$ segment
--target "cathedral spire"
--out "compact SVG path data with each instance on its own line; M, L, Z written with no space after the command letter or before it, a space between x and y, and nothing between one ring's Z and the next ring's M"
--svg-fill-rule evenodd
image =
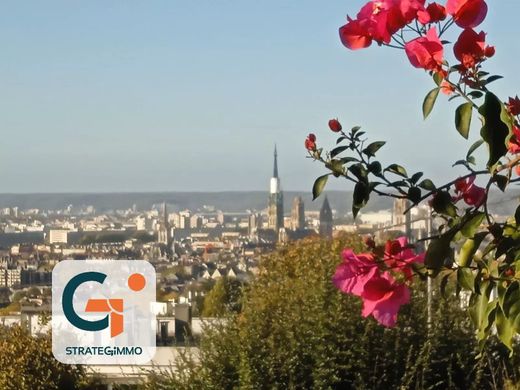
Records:
M277 156L277 150L276 145L275 143L274 154L274 163L273 176L274 178L278 178L278 173Z

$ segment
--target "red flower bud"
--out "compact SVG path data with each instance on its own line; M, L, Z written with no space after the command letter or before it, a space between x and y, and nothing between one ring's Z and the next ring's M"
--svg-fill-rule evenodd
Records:
M328 123L330 129L334 132L340 132L342 129L342 127L340 123L337 119L330 119Z
M489 58L494 56L495 54L495 47L493 46L487 46L485 50L485 56Z
M305 142L305 148L310 151L312 151L316 150L316 136L312 133L310 133L306 139Z
M364 242L367 247L371 249L374 249L376 245L374 239L370 236L365 236L363 239Z

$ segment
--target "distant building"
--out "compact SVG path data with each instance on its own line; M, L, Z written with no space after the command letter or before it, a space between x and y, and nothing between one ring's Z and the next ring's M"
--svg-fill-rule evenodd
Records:
M19 269L0 269L0 286L5 287L7 287L20 286L21 282L21 270Z
M261 215L258 213L253 212L249 217L248 220L248 233L250 237L255 236L258 230L261 226Z
M292 206L291 219L291 228L294 230L301 230L305 228L305 222L304 203L302 198L298 196L294 198Z
M319 221L320 219L319 230L319 234L324 237L331 238L333 230L333 217L331 208L327 197L325 196L323 204L320 210Z
M273 176L270 182L270 191L268 207L268 228L274 230L277 234L279 229L284 227L283 195L281 188L280 180L278 176L277 155L277 150L275 145L274 156L274 165Z
M158 237L157 242L164 245L168 246L170 243L171 236L166 203L163 203L162 210L162 218L159 222L157 227Z
M49 232L49 243L52 244L67 244L68 240L68 230L56 229L51 229Z
M394 201L393 216L393 220L392 222L394 226L402 231L404 231L408 239L411 239L411 223L410 212L407 211L410 205L409 201L406 199L397 199Z

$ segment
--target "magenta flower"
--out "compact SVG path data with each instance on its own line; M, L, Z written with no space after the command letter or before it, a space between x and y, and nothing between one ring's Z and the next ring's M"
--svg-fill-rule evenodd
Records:
M413 276L412 263L424 263L425 253L416 254L415 252L408 244L407 238L403 236L395 240L388 240L385 246L384 257L385 264L394 271L401 272L409 279Z
M485 189L474 184L476 176L474 175L466 179L460 179L456 181L455 186L456 197L453 199L456 201L463 199L465 203L471 206L480 207L484 202L486 198L486 193Z
M363 300L363 306L362 313L363 317L367 317L371 315L382 325L388 327L392 327L396 325L398 311L402 305L409 303L410 299L410 291L406 285L396 283L393 277L387 271L380 276L373 278L365 284L361 297Z
M342 254L343 260L344 260L337 268L335 274L332 279L333 283L338 289L344 293L360 296L362 295L366 284L372 279L378 276L379 272L377 265L374 261L374 257L371 253L357 255L350 249L345 249Z
M432 27L425 35L410 41L406 43L405 50L411 64L415 67L433 71L442 72L442 66L444 59L444 48L442 43L440 40L435 27Z

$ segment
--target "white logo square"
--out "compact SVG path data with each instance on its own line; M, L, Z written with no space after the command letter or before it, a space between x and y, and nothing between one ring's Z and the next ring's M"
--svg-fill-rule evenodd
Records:
M143 364L149 362L155 354L156 342L156 321L152 306L156 298L156 276L154 267L148 261L138 260L66 260L59 263L54 267L52 277L52 350L56 359L65 364Z

